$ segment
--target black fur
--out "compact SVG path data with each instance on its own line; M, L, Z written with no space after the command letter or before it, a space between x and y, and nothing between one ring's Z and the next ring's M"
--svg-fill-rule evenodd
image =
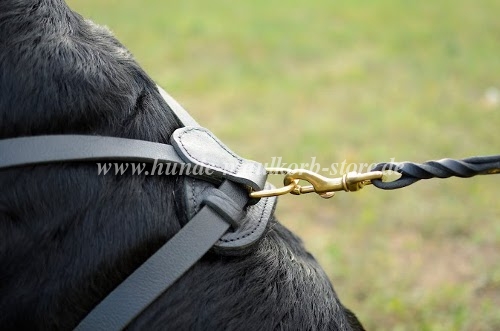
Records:
M71 329L120 282L181 228L176 209L175 186L180 177L98 176L95 164L67 163L0 170L0 329ZM179 126L151 80L109 31L83 19L59 0L0 0L0 138L48 134L79 133L126 137L166 143L171 133ZM353 314L342 306L325 274L295 236L274 220L270 229L256 251L245 257L221 257L209 253L129 325L129 329L261 330L363 330Z

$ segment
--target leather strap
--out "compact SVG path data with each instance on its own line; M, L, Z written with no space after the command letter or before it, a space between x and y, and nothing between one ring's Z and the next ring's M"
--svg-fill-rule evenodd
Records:
M171 145L139 140L111 137L83 135L48 135L46 136L37 136L13 138L0 140L0 169L4 168L57 162L78 161L128 161L152 163L156 160L166 163L185 164Z
M240 223L243 219L245 215L241 209L232 199L219 189L220 190L214 189L216 190L211 190L209 195L202 201L203 204L209 206L214 210L221 216L236 230L241 224Z
M105 331L120 330L125 327L203 256L228 229L230 225L223 217L209 206L205 205L181 230L116 288L87 315L76 328L77 331L92 330L101 330ZM239 186L229 181L225 181L218 189L233 200L231 207L238 206L241 211L248 201L248 193Z
M248 203L243 217L226 232L215 244L211 250L218 254L225 256L240 256L248 254L256 248L259 242L264 236L270 220L274 212L277 202L277 197L269 197L260 199L256 204ZM182 201L183 215L181 222L185 224L199 211L210 197L215 187L212 183L192 178L184 178L183 184L179 189L179 196L183 197ZM274 188L270 183L266 183L265 189L270 189Z
M181 124L185 126L200 127L200 126L178 102L172 97L163 89L158 85L157 86L159 91L164 100L170 108Z
M207 129L188 127L179 129L173 132L186 139L180 140L181 148L175 148L170 145L146 141L113 137L77 135L60 135L21 137L0 140L0 169L5 168L47 163L74 161L93 161L97 160L119 162L125 161L151 163L167 163L179 165L187 169L182 174L210 181L220 183L225 177L258 191L264 188L267 176L263 166L254 161L243 159L232 152L224 145Z

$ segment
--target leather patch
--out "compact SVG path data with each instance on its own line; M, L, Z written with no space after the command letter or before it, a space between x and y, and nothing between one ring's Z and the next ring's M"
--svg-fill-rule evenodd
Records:
M238 223L238 228L232 227L216 242L212 250L220 255L233 256L245 255L252 251L260 240L265 234L269 221L273 216L277 201L277 197L261 198L257 203L246 207L242 218ZM212 183L187 177L184 180L184 211L188 221L202 208L203 202L215 187ZM272 184L266 183L265 189L269 189L273 188Z
M199 173L194 175L201 178L210 180L211 177L217 177L220 179L229 179L234 182L250 187L256 191L263 189L267 178L267 174L265 169L262 164L254 161L241 158L233 152L218 139L207 129L199 127L185 127L175 130L171 137L171 143L183 161L188 164L198 166Z

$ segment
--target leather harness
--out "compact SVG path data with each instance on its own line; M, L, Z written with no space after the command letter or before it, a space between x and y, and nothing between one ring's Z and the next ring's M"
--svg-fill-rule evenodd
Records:
M249 199L249 190L257 191L272 188L267 181L266 169L259 163L241 158L232 152L208 130L202 127L169 95L162 89L158 87L163 98L183 126L172 133L170 145L146 141L113 137L82 135L54 135L12 138L0 140L0 169L41 164L72 161L122 161L172 164L185 169L196 167L198 171L185 172L183 192L184 212L189 222L110 293L79 323L75 330L120 330L124 328L210 250L222 255L243 255L252 250L264 234L269 220L273 214L276 203L276 197Z

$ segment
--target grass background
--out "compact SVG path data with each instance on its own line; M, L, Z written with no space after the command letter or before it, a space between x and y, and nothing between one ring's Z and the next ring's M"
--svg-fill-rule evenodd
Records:
M265 163L282 156L284 162L310 162L313 156L323 167L335 162L372 163L391 159L421 161L446 157L459 158L500 153L497 128L500 122L500 2L493 0L396 1L260 0L237 2L226 0L119 1L71 0L69 5L84 16L111 28L150 75L182 104L203 125L209 128L239 154ZM281 221L303 238L308 248L321 262L344 303L354 311L369 330L500 330L500 208L498 204L499 176L421 182L403 190L386 192L369 186L359 193L340 193L328 201L314 195L281 197L277 212Z

